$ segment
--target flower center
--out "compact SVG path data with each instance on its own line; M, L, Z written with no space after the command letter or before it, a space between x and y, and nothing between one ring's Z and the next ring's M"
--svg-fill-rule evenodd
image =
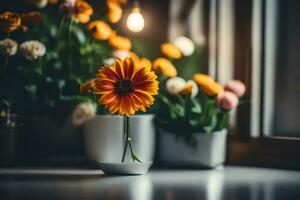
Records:
M120 96L126 95L132 92L133 92L134 89L133 84L131 80L121 80L116 83L117 87L116 91L118 95L122 95Z

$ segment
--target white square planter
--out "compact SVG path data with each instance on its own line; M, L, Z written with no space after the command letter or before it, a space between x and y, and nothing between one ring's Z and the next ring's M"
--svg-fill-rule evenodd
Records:
M122 158L123 148L124 148L125 140L123 132L123 117L114 115L99 115L84 124L84 135L85 149L88 156L91 160L100 163L120 163ZM129 127L130 136L132 139L132 145L135 153L142 162L153 162L155 143L155 129L153 119L155 115L147 114L142 114L129 117L130 129ZM125 159L125 162L131 162L131 158L129 149L128 147L127 152Z
M224 130L216 132L210 133L194 133L193 136L196 141L196 146L192 146L187 143L183 137L176 137L174 133L171 133L163 130L159 130L159 160L164 164L176 166L183 166L204 167L213 168L223 164L225 160L226 152L226 142L227 130Z

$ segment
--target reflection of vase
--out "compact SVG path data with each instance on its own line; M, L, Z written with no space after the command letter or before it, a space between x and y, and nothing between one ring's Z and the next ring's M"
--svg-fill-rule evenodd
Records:
M169 165L180 166L207 167L211 168L216 167L223 164L225 160L226 146L226 140L227 130L224 130L207 134L208 133L194 133L193 137L196 141L196 146L192 146L186 142L186 140L182 137L176 137L176 134L167 132L163 130L159 130L159 160L163 163Z
M123 133L123 117L119 116L105 115L99 115L85 123L84 128L85 148L87 154L92 161L98 162L113 163L117 163L121 162L121 158L122 156L125 139ZM152 162L154 154L155 130L153 120L154 116L150 114L146 114L144 115L137 115L129 117L130 129L129 127L130 136L132 139L132 143L133 149L138 158L143 162ZM126 156L125 162L131 162L130 152L128 148Z

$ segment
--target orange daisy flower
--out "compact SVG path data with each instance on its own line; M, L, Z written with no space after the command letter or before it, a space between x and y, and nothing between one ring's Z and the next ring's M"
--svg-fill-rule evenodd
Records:
M109 67L103 67L99 69L96 75L97 79L95 80L94 93L101 96L98 101L99 105L103 105L113 114L118 113L123 116L125 115L128 116L135 114L136 111L141 110L145 112L147 107L148 107L154 103L154 98L153 96L158 94L158 84L157 77L153 71L151 71L149 67L143 67L135 65L132 57L128 57L122 61L118 58L114 65Z

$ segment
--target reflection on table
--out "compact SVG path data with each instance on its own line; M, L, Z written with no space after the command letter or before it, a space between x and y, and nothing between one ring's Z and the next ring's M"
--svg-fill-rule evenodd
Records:
M137 176L108 176L103 174L100 170L44 169L0 169L0 199L28 199L33 200L73 199L71 200L82 199L86 200L103 199L107 199L111 200L120 199L145 200L152 199L178 200L181 199L198 199L217 200L226 199L230 200L235 199L251 200L296 199L300 199L300 172L267 169L235 167L225 167L224 169L214 170L159 170L151 171L147 175Z

